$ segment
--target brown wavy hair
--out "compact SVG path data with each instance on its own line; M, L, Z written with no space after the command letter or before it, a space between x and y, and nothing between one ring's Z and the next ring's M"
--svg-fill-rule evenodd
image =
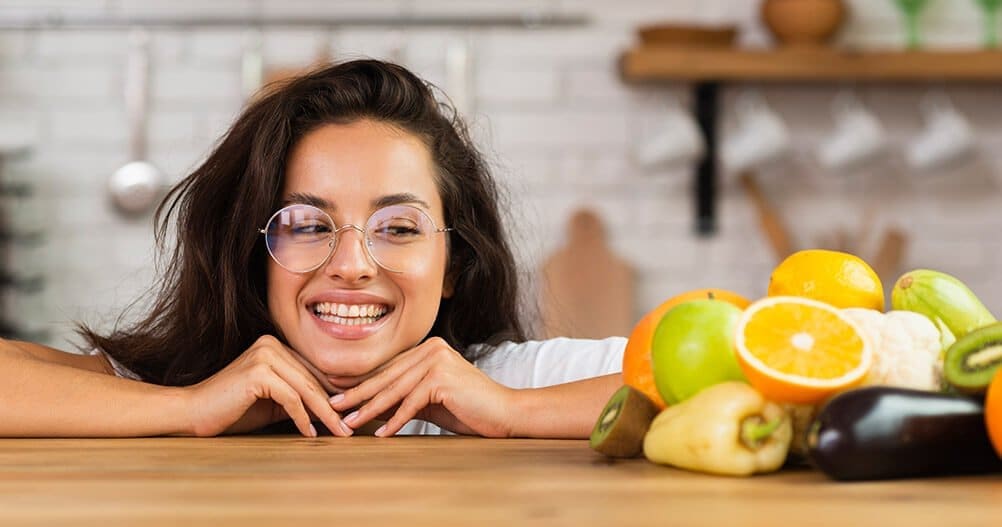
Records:
M526 339L520 315L515 261L502 226L498 187L460 118L447 102L436 99L434 88L401 66L376 60L358 60L326 66L267 89L246 107L203 164L170 191L154 214L155 238L160 255L157 281L148 293L149 309L134 323L119 322L109 334L101 334L80 323L77 330L90 345L100 349L151 383L181 386L200 382L225 367L262 335L277 333L266 306L266 249L256 228L264 224L280 203L287 158L294 145L308 132L328 123L348 123L364 119L390 124L415 135L425 143L437 167L436 182L442 199L446 224L451 226L447 275L454 281L454 296L443 300L429 336L438 336L466 355L471 344ZM168 243L170 232L176 232L176 242Z

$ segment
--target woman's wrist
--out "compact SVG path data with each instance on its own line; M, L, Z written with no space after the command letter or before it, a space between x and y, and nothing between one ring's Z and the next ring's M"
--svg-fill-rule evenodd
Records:
M505 407L509 409L508 416L507 437L511 438L528 437L527 431L531 427L527 424L529 413L531 410L531 402L533 389L518 389L505 387L508 393L508 403Z
M587 438L603 406L614 391L622 382L619 373L540 388L522 389L512 390L511 417L511 425L509 437L578 439Z
M507 437L512 438L540 438L553 437L554 429L562 428L562 424L558 422L562 415L566 416L566 412L561 411L559 393L551 387L546 388L534 388L510 389L510 406L509 427Z
M163 410L163 415L167 416L168 429L164 435L188 437L199 436L194 415L194 402L191 398L191 389L184 387L163 387L160 396L160 406Z
M508 438L526 438L534 436L533 432L537 416L538 399L540 394L538 389L528 388L517 389L507 387L509 404L507 435Z

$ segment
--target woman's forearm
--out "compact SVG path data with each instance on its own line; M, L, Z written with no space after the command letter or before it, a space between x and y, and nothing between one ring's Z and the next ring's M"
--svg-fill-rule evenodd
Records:
M180 389L164 387L122 379L106 374L43 360L8 342L0 341L0 437L125 437L187 434L186 425L187 413Z
M618 373L542 388L515 390L515 414L513 418L512 435L516 437L549 438L587 438L591 431L602 409L615 390L622 386L622 375Z

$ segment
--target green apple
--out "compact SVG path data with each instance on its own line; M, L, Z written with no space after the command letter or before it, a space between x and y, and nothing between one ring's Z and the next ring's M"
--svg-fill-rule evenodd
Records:
M655 383L665 402L671 405L684 401L706 387L730 380L746 381L735 356L734 343L737 322L742 310L730 303L718 300L695 300L680 304L666 312L655 329L652 341L652 367Z

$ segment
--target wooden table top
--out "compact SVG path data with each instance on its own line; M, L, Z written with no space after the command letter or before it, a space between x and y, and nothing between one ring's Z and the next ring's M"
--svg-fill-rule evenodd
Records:
M891 526L947 525L951 527L1002 524L1002 475L840 484L804 468L751 478L730 478L691 473L654 465L642 459L609 461L591 451L584 440L494 440L458 437L332 438L309 439L290 436L246 436L207 439L177 438L125 439L0 439L0 526L66 524L109 527L123 525L299 525L305 520L317 525L627 525L779 526L784 525Z

